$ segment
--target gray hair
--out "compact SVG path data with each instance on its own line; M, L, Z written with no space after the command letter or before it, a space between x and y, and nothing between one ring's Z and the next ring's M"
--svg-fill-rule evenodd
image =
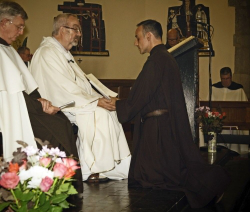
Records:
M77 15L73 14L72 14L62 13L64 14L59 14L58 16L54 18L53 27L52 36L58 35L58 34L60 27L64 26L68 26L67 25L68 18L72 16L77 18Z
M24 9L17 3L16 2L8 1L4 1L0 3L0 20L1 22L4 18L11 19L12 19L17 16L22 16L20 17L24 20L27 20L28 18L28 16Z

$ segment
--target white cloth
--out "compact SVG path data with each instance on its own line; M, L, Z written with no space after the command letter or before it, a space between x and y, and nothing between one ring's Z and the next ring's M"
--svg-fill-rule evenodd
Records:
M111 112L97 106L98 100L102 96L93 90L84 73L77 64L70 52L65 50L57 40L51 37L43 38L42 43L34 55L31 63L30 70L39 85L39 91L42 96L51 100L55 105L59 106L69 101L74 100L76 105L62 109L71 121L76 123L79 128L78 136L81 138L78 144L78 150L84 181L92 173L107 173L111 170L120 166L122 163L118 165L119 161L123 159L130 161L130 153L122 127L118 120L115 112ZM123 179L128 177L129 163L125 163L122 172ZM110 177L116 177L115 175Z
M243 89L242 88L235 90L231 90L227 88L220 88L212 87L212 93L211 100L214 101L248 101L248 99ZM240 154L244 154L248 152L249 150L249 145L247 144L220 144ZM243 135L249 135L249 132L246 130L223 130L221 134ZM200 143L200 147L203 146L205 146L203 134L201 130L199 131Z
M26 142L28 145L37 146L35 141L33 132L31 126L25 101L22 91L25 91L29 94L37 88L37 85L35 81L15 49L13 47L0 44L0 123L1 129L3 136L3 154L4 158L8 161L12 159L12 153L19 147L23 147L15 141L20 140Z
M220 88L212 87L212 95L211 100L214 101L248 101L248 99L243 89L242 88L235 90L231 90L227 88Z

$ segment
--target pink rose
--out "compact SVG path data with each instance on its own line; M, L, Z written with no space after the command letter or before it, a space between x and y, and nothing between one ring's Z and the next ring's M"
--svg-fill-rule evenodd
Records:
M45 167L48 167L51 162L51 158L44 157L39 160L40 164L41 165Z
M73 160L75 159L69 158L63 158L62 160L64 164L67 168L71 168L74 172L75 170L80 168L81 167L77 166L77 161Z
M40 188L43 192L47 192L50 188L53 183L53 180L47 176L46 177L42 179L40 186Z
M67 168L64 164L60 163L56 163L53 169L54 173L54 176L59 178L60 179L66 174L67 170Z
M5 188L10 189L14 189L17 185L19 182L19 177L16 173L12 172L8 172L4 174L3 174L0 181L0 185L4 187Z

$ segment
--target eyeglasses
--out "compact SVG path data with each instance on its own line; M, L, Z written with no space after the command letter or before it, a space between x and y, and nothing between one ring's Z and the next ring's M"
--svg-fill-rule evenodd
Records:
M73 30L77 33L81 33L81 30L78 28L74 28L66 26L62 26L65 28Z
M9 20L9 23L12 24L17 27L18 31L23 31L25 27L26 26L19 26L13 23L12 20Z

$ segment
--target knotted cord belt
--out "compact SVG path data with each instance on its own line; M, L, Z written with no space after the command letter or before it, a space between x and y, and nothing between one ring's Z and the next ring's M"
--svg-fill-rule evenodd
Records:
M150 118L151 117L160 116L166 113L168 113L168 110L166 109L160 109L153 111L146 114L141 118L141 122L144 123L146 119Z

